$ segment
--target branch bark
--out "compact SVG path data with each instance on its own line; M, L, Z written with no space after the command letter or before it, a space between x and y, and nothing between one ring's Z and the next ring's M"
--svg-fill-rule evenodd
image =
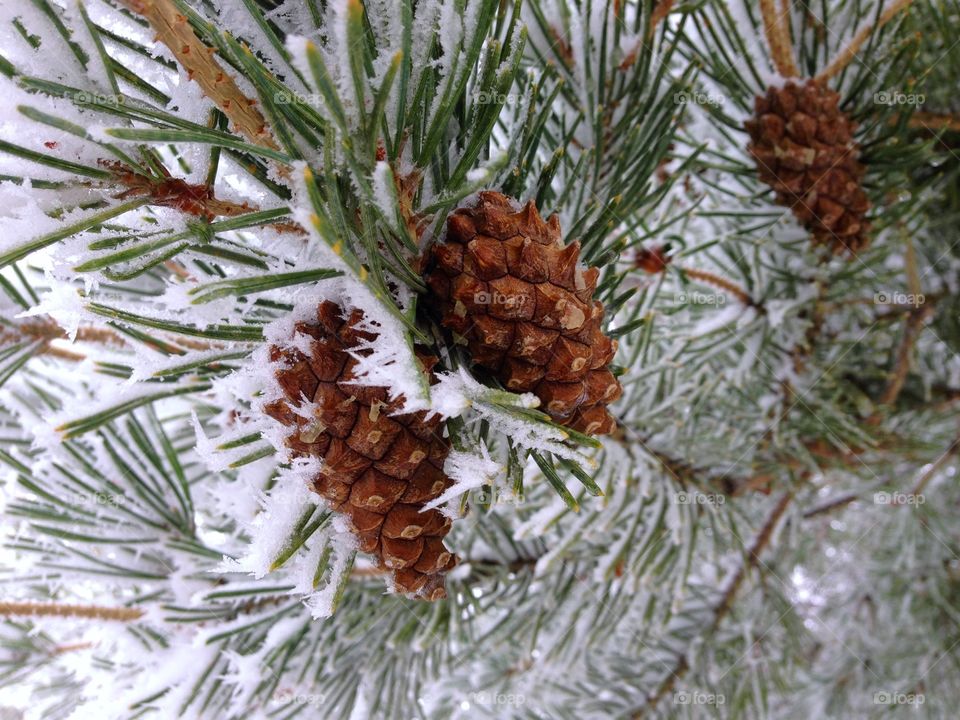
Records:
M179 12L172 0L120 0L127 8L145 18L157 35L157 39L169 49L190 79L196 82L205 94L228 118L236 130L256 145L275 150L280 149L268 127L265 119L256 107L256 100L246 97L232 78L215 59L215 49L207 46L198 38L191 28L186 17Z
M925 129L933 131L948 130L956 132L960 132L960 115L954 114L941 114L923 111L919 111L912 114L908 122L909 127L917 129Z
M734 296L743 304L751 307L760 308L760 306L747 291L743 289L735 283L714 273L694 268L684 267L679 268L685 274L690 277L723 290Z
M732 608L735 599L750 569L757 567L761 562L761 555L768 546L775 530L794 497L792 492L786 492L778 500L770 511L748 550L743 562L728 582L720 600L715 607L711 621L702 635L706 637L714 634ZM680 653L667 676L648 697L645 705L633 714L634 720L640 720L648 710L653 710L665 696L669 694L676 684L690 668L686 653Z
M876 25L872 25L862 28L847 45L842 49L831 63L815 79L820 82L825 82L841 72L857 55L860 49L872 36L874 32L879 30L897 15L900 11L905 9L911 4L913 0L895 0L895 2L881 14Z
M879 400L881 405L890 405L895 402L902 389L911 365L911 356L913 348L923 328L925 322L932 311L933 307L928 305L917 309L910 313L906 321L903 335L897 351L893 370L889 381Z
M0 616L54 617L69 618L77 618L125 622L131 622L142 618L145 614L144 610L137 608L96 606L92 605L71 605L55 603L0 601Z
M49 315L38 318L30 318L6 328L0 325L0 349L8 344L25 341L41 342L37 353L75 362L82 362L87 355L50 344L55 340L65 340L68 336L60 326ZM78 329L75 341L109 346L120 347L126 345L123 337L110 329L93 326L85 326Z
M771 57L778 72L785 77L798 77L800 73L795 61L793 48L788 27L786 21L789 15L777 9L775 0L761 0L760 6L765 35L771 51Z

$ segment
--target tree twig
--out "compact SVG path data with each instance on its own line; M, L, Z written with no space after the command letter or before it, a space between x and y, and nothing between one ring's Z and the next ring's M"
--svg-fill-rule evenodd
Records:
M765 35L771 51L771 57L778 72L784 77L796 77L801 74L796 64L788 27L786 23L788 15L781 13L776 6L775 0L761 0L760 6Z
M893 404L899 396L911 367L911 358L913 349L927 319L933 310L933 305L923 305L912 310L907 317L902 337L895 356L894 365L887 384L877 403L881 405L888 406Z
M41 342L37 353L75 362L80 362L87 358L85 354L52 345L53 340L65 340L68 336L56 321L47 315L37 319L30 319L14 324L9 328L0 327L0 346L25 340ZM84 326L77 330L75 341L120 347L126 344L124 339L117 333L109 329L93 326Z
M917 111L912 114L908 121L908 126L915 129L926 129L936 131L947 129L945 130L960 132L960 115L952 114L943 114L921 111Z
M749 571L761 564L761 556L773 537L773 533L794 497L792 492L785 492L777 501L769 513L750 546L743 561L729 581L718 603L714 606L713 615L710 623L702 635L706 637L715 633L732 608L735 598ZM686 653L679 653L673 666L666 677L648 697L645 705L633 715L634 720L642 718L647 710L652 710L675 686L690 668Z
M246 97L232 78L215 59L215 49L204 44L192 30L186 17L180 13L172 0L120 0L127 8L145 18L157 35L157 39L169 49L186 72L189 78L197 83L205 94L225 114L236 130L256 145L275 150L280 149L268 127L265 118L255 106L256 100Z
M817 81L824 82L838 74L852 61L862 47L872 36L874 32L879 30L891 20L902 10L906 8L911 4L913 0L895 0L892 5L881 14L876 25L872 25L862 28L847 45L840 51L832 62L816 77Z
M55 646L50 652L51 655L60 655L81 650L90 649L96 646L94 642L83 642L78 643L59 645Z
M714 273L704 270L686 267L681 267L680 270L685 274L690 277L723 290L734 296L743 304L751 307L760 308L759 304L754 300L750 294L735 283Z
M142 618L145 614L144 610L137 608L96 606L92 605L71 605L55 603L0 601L0 616L56 617L67 618L77 618L125 622L131 622Z
M657 28L661 22L665 20L670 13L674 4L673 0L659 0L654 7L650 17L650 23L648 33L648 39L652 38Z
M689 483L699 488L716 492L732 497L740 496L751 490L757 490L767 493L762 489L767 487L773 478L767 474L757 474L744 478L736 478L725 476L718 479L710 477L704 471L681 459L660 451L652 445L650 438L642 435L627 426L622 422L618 422L618 432L622 434L619 439L623 440L625 435L629 441L635 443L641 447L644 453L653 458L680 486L685 486Z
M930 481L957 452L960 451L960 435L953 442L941 455L918 479L913 487L911 492L913 496L921 495Z
M828 513L836 509L847 506L860 498L860 494L853 492L838 495L828 499L822 503L808 510L803 513L803 518L808 519L819 515Z

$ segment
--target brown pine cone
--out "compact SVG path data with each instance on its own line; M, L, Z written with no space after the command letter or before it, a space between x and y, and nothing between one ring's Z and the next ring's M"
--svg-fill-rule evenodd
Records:
M482 192L475 207L457 209L448 219L446 240L430 249L427 281L437 303L443 325L465 339L474 362L492 372L507 389L516 392L532 392L540 398L544 409L555 421L587 434L610 433L616 425L606 406L621 396L622 387L608 368L617 346L601 329L604 312L602 303L593 299L599 273L598 269L579 267L579 241L563 247L558 218L554 215L545 223L531 201L519 211L513 200L497 192Z
M861 184L865 168L859 160L860 145L852 138L857 125L838 108L840 95L814 80L808 80L803 86L789 82L782 88L771 87L764 96L755 99L755 116L744 124L752 142L747 148L755 160L760 178L775 190L777 203L791 208L795 216L812 234L814 244L830 246L835 254L855 254L868 244L869 223L865 216L871 206Z
M443 493L452 484L442 469L449 450L438 415L428 419L425 412L396 414L403 404L402 398L388 401L387 388L355 385L357 361L349 351L361 356L366 352L358 347L376 337L356 327L364 315L357 309L345 320L338 305L325 301L318 306L316 323L297 323L297 332L313 337L309 356L295 349L271 347L271 360L281 366L275 373L285 397L266 406L266 413L292 429L286 443L298 455L322 458L322 469L312 483L312 489L325 498L330 506L348 517L359 539L361 551L376 555L382 568L392 571L397 590L432 601L446 596L443 578L456 563L456 558L442 544L452 522L436 509L423 511L423 506ZM426 372L430 372L437 359L418 353ZM305 418L294 410L312 404L310 416Z

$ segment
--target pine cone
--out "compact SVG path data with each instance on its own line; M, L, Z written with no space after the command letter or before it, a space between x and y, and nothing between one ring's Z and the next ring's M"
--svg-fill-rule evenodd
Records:
M871 205L861 185L865 168L859 160L860 145L852 138L857 125L838 107L840 96L817 81L809 80L802 86L789 82L782 88L771 87L763 97L758 96L755 101L755 117L744 124L752 142L747 148L756 161L760 178L775 190L777 203L791 208L795 216L811 233L816 244L830 246L835 254L846 252L853 255L868 244L869 222L864 218Z
M265 412L292 429L287 442L297 455L319 457L324 461L319 475L313 480L312 489L326 499L330 506L348 517L360 541L360 550L378 556L380 567L394 572L394 584L399 591L432 600L445 597L444 577L457 560L442 544L452 522L436 509L423 511L423 506L443 493L452 484L442 470L450 448L436 415L428 419L425 412L395 414L403 404L402 398L389 401L386 388L357 385L355 356L370 352L361 347L376 337L357 328L364 315L357 309L345 321L337 304L326 302L319 304L316 323L298 323L297 331L312 337L309 356L295 349L271 347L271 360L281 365L275 375L286 397L268 405ZM437 359L418 353L426 372L430 372Z
M427 281L438 303L442 324L466 340L473 362L491 371L509 391L535 393L546 411L555 421L587 434L611 433L616 423L605 407L621 395L622 387L608 368L616 349L616 342L602 333L603 304L593 299L599 272L596 268L584 269L579 266L579 241L563 247L558 218L554 215L545 224L532 201L520 210L511 199L497 192L482 192L475 207L459 209L448 218L446 241L431 247Z

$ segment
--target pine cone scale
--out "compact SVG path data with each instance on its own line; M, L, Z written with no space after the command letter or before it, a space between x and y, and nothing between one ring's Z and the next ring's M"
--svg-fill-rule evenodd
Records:
M344 321L336 304L323 303L318 307L316 323L299 323L295 330L312 338L309 356L296 349L271 348L271 359L282 364L275 374L284 398L267 405L266 412L292 430L286 442L297 455L319 457L324 462L310 489L324 497L332 508L349 519L362 551L377 555L380 566L393 572L393 583L399 591L433 600L445 596L444 575L457 561L442 543L452 523L437 510L423 511L423 505L441 495L451 483L442 470L450 445L442 436L439 417L427 418L424 412L398 414L401 401L389 401L386 388L359 385L356 370L366 344L376 339L374 335L359 328L362 317L357 311ZM436 360L422 353L417 356L428 373Z
M519 210L509 198L498 193L484 191L475 207L459 209L448 218L446 242L435 244L430 253L427 283L439 305L442 324L466 342L474 363L494 373L505 387L514 392L534 392L553 419L576 429L609 432L615 425L605 406L619 395L619 384L608 371L601 381L587 381L592 372L606 370L617 345L602 333L603 305L593 299L600 272L579 267L580 242L563 245L557 216L544 222L531 202ZM616 388L607 390L610 378Z
M854 253L867 245L869 225L865 217L871 205L860 183L865 169L858 159L859 146L854 140L855 123L839 109L839 95L816 81L811 80L802 86L789 82L782 88L770 88L765 96L755 98L755 116L744 124L751 140L748 150L755 160L759 178L774 189L777 203L790 208L798 220L810 231L815 244L830 246L835 253Z

